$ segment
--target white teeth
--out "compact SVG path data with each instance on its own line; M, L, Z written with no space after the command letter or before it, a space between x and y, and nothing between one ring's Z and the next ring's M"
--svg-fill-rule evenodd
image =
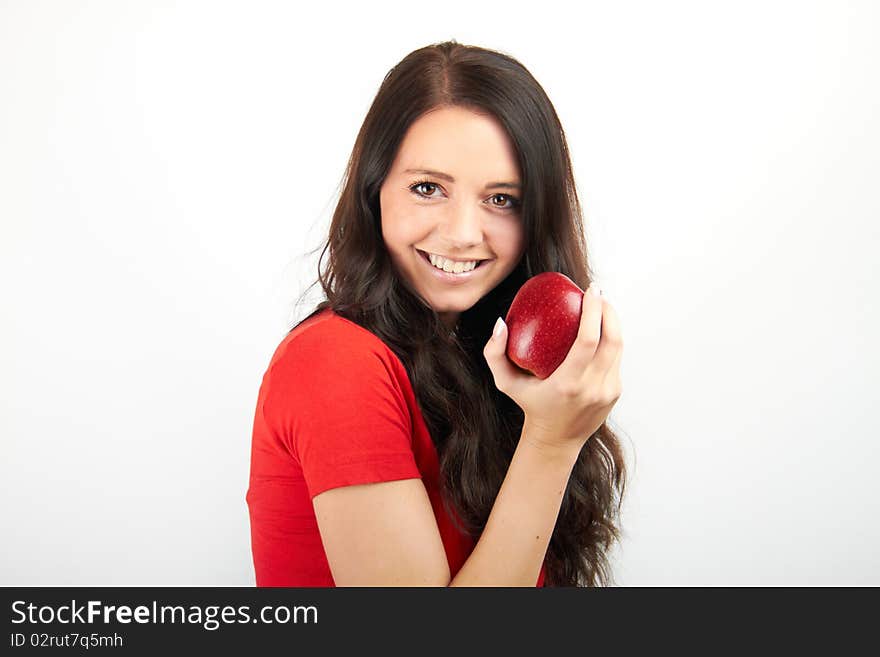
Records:
M429 253L428 257L432 265L449 273L462 273L472 271L477 265L479 261L459 262L455 262L434 254Z

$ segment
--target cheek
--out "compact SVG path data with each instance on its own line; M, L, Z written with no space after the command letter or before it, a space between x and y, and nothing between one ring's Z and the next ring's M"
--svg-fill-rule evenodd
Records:
M406 221L401 216L401 214L394 203L388 202L380 205L382 235L387 245L396 249L400 241L406 225Z
M383 206L381 218L382 232L385 242L398 251L402 251L423 239L426 231L425 227L430 225L423 214L418 210L404 204L389 204L387 208Z
M511 221L497 225L491 236L494 249L498 256L506 258L515 258L521 255L524 246L525 236L523 227L518 218Z

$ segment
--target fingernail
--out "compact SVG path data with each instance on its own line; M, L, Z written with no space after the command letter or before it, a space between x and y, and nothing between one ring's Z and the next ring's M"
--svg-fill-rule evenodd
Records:
M500 336L505 326L505 323L501 317L498 317L495 325L493 331L493 338L496 338Z
M601 289L597 283L595 281L589 285L588 292L594 296L600 296L602 293Z

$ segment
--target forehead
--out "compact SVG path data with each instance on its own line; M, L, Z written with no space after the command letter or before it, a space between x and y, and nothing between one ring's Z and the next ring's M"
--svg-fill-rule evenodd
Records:
M518 178L520 172L516 150L508 134L500 122L493 116L458 107L444 107L426 113L413 122L406 134L399 149L393 168L398 171L410 168L427 168L442 171L457 177L489 178L506 180Z

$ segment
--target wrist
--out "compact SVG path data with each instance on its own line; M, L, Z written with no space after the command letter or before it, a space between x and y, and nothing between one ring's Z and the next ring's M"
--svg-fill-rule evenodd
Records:
M586 441L577 439L565 439L557 433L527 419L524 422L520 441L525 443L532 449L550 458L571 461L576 461Z

